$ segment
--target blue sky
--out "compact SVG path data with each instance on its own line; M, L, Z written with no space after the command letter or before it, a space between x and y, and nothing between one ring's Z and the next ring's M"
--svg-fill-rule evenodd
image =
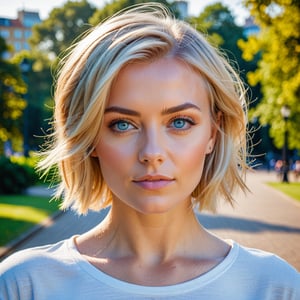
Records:
M4 0L0 0L0 16L3 17L16 18L18 10L24 8L28 10L39 11L41 18L45 19L49 13L54 7L61 6L67 1L65 0ZM218 2L222 2L230 8L235 16L238 23L242 24L244 19L248 16L248 12L243 8L242 4L242 0L188 0L189 4L189 15L197 15L203 10L205 6ZM89 2L93 4L97 7L102 7L106 3L110 1L106 0L89 0Z

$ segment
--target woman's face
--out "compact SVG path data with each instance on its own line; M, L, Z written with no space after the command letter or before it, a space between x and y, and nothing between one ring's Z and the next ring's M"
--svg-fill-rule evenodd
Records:
M214 143L215 130L212 126L208 98L204 83L201 76L184 63L172 58L165 58L149 63L133 63L126 66L119 74L112 88L109 100L106 107L103 125L100 131L100 142L96 145L94 155L98 157L103 176L105 181L113 193L113 202L122 201L127 207L144 214L161 213L167 212L184 202L190 203L190 195L200 181L206 155L212 151Z

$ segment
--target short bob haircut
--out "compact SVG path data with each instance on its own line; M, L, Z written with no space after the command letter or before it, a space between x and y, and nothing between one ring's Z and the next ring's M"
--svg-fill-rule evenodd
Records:
M247 168L246 159L246 124L245 89L239 77L227 61L215 48L210 45L202 35L187 23L173 18L166 8L156 3L135 6L121 12L108 19L91 30L78 42L61 62L56 83L53 131L48 148L42 153L43 158L38 167L47 173L53 166L57 167L60 182L55 197L63 196L62 208L73 207L78 213L83 214L90 210L99 210L112 204L112 194L105 182L97 158L91 155L99 139L99 134L106 104L109 98L111 87L120 70L129 63L140 62L150 62L165 57L171 57L183 61L195 70L204 79L209 98L212 122L217 128L216 142L213 152L207 155L201 180L191 195L191 203L201 210L205 209L215 211L220 196L233 205L233 189L237 187L246 190L243 174Z

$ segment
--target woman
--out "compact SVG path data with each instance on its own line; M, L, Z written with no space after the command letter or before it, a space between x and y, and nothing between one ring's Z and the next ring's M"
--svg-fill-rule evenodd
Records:
M232 68L205 40L200 34L188 25L169 17L161 6L146 6L136 7L113 17L97 27L78 43L64 62L57 82L55 100L54 142L41 165L46 170L58 164L62 182L56 196L64 195L63 208L72 207L80 213L85 213L90 209L98 210L111 205L108 216L96 227L86 233L55 244L23 251L13 255L4 262L1 268L0 299L228 299L300 299L300 277L296 270L274 255L257 250L244 248L233 241L222 240L203 228L195 215L195 208L215 210L220 196L231 203L234 186L246 190L242 175L246 169L246 143L245 92L242 84Z

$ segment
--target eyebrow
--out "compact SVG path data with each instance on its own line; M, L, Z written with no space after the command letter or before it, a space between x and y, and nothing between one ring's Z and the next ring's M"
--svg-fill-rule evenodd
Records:
M181 111L189 109L196 109L200 111L202 110L196 105L192 103L188 102L180 105L168 108L163 109L162 111L162 115L166 115L175 113ZM129 109L117 106L112 106L105 109L105 113L117 113L134 116L140 116L142 115L138 112L134 110Z
M124 108L117 106L113 106L106 108L104 113L118 113L127 115L136 116L140 116L140 113L136 111L125 108Z
M174 113L185 110L190 109L196 109L200 111L202 110L196 105L192 103L188 102L180 105L168 108L163 109L162 114L162 115L166 115Z

